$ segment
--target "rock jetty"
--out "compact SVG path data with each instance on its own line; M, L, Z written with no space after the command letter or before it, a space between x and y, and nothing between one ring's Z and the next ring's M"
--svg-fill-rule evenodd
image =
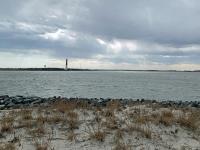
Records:
M18 96L1 95L0 98L0 108L1 110L6 109L19 108L35 106L42 105L47 105L51 103L53 103L60 100L69 101L77 101L75 102L83 101L87 102L89 104L96 106L106 106L107 102L114 100L115 100L119 101L122 105L135 104L158 104L164 107L191 107L200 108L200 101L160 101L156 100L138 99L122 99L102 98L77 98L79 97L73 98L69 98L63 97L57 96L59 97L54 96L54 97L45 98L34 96L26 96L16 95Z

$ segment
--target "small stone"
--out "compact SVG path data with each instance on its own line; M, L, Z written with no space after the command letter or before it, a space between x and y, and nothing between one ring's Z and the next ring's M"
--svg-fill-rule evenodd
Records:
M11 102L7 105L6 106L7 108L14 107L16 105L12 102Z
M191 107L199 107L198 103L194 102L191 104Z
M43 102L41 100L37 100L35 102L34 100L31 104L35 105L33 104L39 104Z
M4 109L5 107L5 105L0 105L0 110Z
M146 100L143 99L141 99L141 103L142 103Z
M9 98L9 96L7 95L4 95L0 96L1 99Z

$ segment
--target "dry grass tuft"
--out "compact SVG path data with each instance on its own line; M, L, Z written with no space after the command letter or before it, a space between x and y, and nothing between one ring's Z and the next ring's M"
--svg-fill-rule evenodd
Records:
M116 117L114 116L112 117L108 117L106 118L106 122L104 122L104 125L109 129L114 130L119 128Z
M13 124L14 120L15 120L13 115L12 115L9 113L8 115L4 115L1 119L1 123L8 123Z
M115 148L114 146L113 150L131 150L131 148L132 150L131 145L123 143L124 142L117 142Z
M7 133L12 131L13 129L13 125L10 123L2 123L1 126L1 133Z
M76 102L69 101L65 101L61 100L59 101L58 101L53 104L55 109L62 113L68 112L74 110L77 106Z
M178 119L177 120L177 121L181 126L186 127L190 129L195 130L199 128L200 119L199 112L197 111L193 111L188 114L184 114L180 115Z
M22 128L28 128L28 129L32 128L36 126L36 123L35 122L31 120L29 121L30 120L26 120L22 121L24 120L19 120L18 123L18 125L14 127L17 129Z
M141 133L142 136L146 138L151 139L152 137L152 133L150 129L146 126L137 125L137 124L126 123L127 127L127 131L130 133L132 133L134 131Z
M36 137L41 137L45 135L46 134L46 130L45 130L44 126L42 126L32 129L28 130L28 132L31 136L35 138Z
M152 137L152 133L150 129L146 127L142 127L144 128L140 128L140 132L142 133L145 138L151 139Z
M107 108L108 109L114 111L115 110L117 110L118 111L122 109L120 109L122 105L121 104L118 100L114 100L107 102L106 106Z
M69 127L70 130L77 129L79 128L78 113L71 111L67 113L67 120Z
M135 116L136 120L135 118L136 123L141 124L145 124L150 121L151 121L151 118L149 116L143 115L142 115Z
M34 143L35 149L38 150L48 150L49 144L47 143L42 142L40 141L41 142L38 141Z
M45 116L41 114L39 114L35 119L38 125L39 124L44 124L48 121L48 117Z
M106 117L108 117L113 118L114 116L114 111L111 109L105 109L103 112L103 116Z
M21 115L21 119L24 120L32 120L33 119L32 114L32 110L30 109L23 109L18 113Z
M104 132L102 128L101 130L99 125L96 129L93 127L89 128L89 132L88 132L90 139L93 139L97 141L103 142L104 141L106 136L106 132L105 131Z
M71 111L67 113L67 116L68 118L77 120L78 118L78 113Z
M117 131L116 129L115 138L118 139L123 139L124 133L122 129L118 129Z
M41 145L37 144L39 145L35 145L36 149L37 150L48 150L48 146L46 145Z
M6 143L0 144L0 150L15 150L16 148L15 144L10 142L8 143Z
M89 106L88 102L84 101L79 101L78 103L77 101L76 107L80 109L86 109L86 110L90 109L90 104Z
M54 113L56 114L52 113L51 116L50 115L47 119L47 122L51 124L56 124L60 123L64 121L64 117L59 114Z
M100 114L95 112L94 122L95 121L97 123L101 123L102 119L100 115Z
M33 144L36 150L54 150L53 146L52 148L51 145L52 135L49 134L47 137L49 138L45 139L40 137L33 137Z
M172 111L163 111L161 114L159 122L162 124L166 125L164 126L169 126L173 124L174 123L174 119L175 119L173 114Z
M8 114L9 115L4 115L1 119L1 124L0 125L1 129L1 133L10 132L13 130L14 117L12 115Z
M70 130L68 134L67 139L70 141L76 141L77 135L73 130Z
M95 132L91 133L90 138L93 139L97 139L95 140L99 141L103 142L105 138L105 132L99 131L93 131Z

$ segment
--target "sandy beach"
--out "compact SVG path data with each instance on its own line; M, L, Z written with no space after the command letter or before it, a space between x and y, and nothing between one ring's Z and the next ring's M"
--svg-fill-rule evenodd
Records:
M102 105L95 105L82 100L67 101L59 99L51 103L32 106L28 106L23 108L15 108L5 109L0 111L0 118L1 123L0 128L0 150L13 150L17 149L24 150L45 150L80 149L125 150L147 150L161 149L186 150L200 150L200 108L190 107L165 106L158 103L146 102L131 102L124 104L117 100L111 100Z

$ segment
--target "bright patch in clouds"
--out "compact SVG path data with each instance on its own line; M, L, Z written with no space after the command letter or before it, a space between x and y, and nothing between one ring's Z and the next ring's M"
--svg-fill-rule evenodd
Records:
M59 40L59 39L64 37L65 34L64 31L63 31L60 29L59 28L56 32L50 33L46 33L40 36L43 37L46 39L55 40Z
M44 34L40 35L42 37L47 40L61 40L66 38L70 40L76 40L76 34L73 32L66 31L61 29L56 30L58 31L48 33L48 32Z

